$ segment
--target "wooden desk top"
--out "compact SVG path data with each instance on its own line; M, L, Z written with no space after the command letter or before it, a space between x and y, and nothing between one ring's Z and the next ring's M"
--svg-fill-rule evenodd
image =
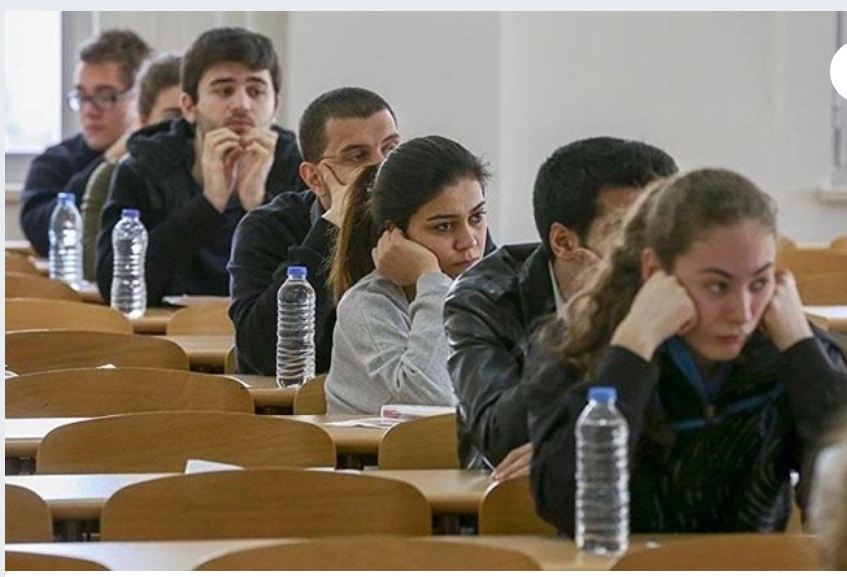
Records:
M99 519L104 504L115 492L129 485L179 473L164 473L128 474L111 473L101 474L6 475L5 483L31 489L47 503L56 521L86 520ZM433 514L477 514L483 495L490 482L486 474L478 471L456 470L398 471L365 471L361 473L404 481L411 484L420 490L432 507Z
M809 320L821 328L831 332L847 333L847 304L835 306L805 306L804 309Z
M147 309L145 313L142 317L135 319L130 319L135 333L146 334L164 335L169 321L172 316L179 309L164 307L152 307Z
M157 337L169 340L180 346L187 353L191 367L205 366L223 369L230 349L234 344L235 335L157 335Z
M247 375L232 374L227 376L237 379L244 384L252 398L257 411L267 407L272 407L286 409L288 413L293 406L298 387L277 387L276 376Z
M93 542L26 544L6 544L5 550L64 555L98 562L113 570L167 570L171 571L192 570L208 558L230 552L267 545L298 541L293 539L235 539L228 540L149 542ZM574 543L568 539L540 536L517 535L513 536L447 536L427 537L423 539L466 542L521 551L538 561L544 570L608 570L614 562L615 558L580 554L577 550ZM631 549L642 548L649 543L650 537L634 536L631 541Z
M488 471L457 469L409 470L387 470L365 469L362 474L404 481L416 487L425 495L431 506L434 514L465 514L474 515L478 514L483 495L492 483Z
M334 441L339 454L377 455L381 440L387 429L336 427L326 424L335 421L339 421L365 417L359 416L325 416L305 415L299 416L281 415L276 418L287 418L304 421L319 425L326 430ZM53 429L66 424L83 420L85 418L6 418L5 425L6 458L34 458L43 437Z

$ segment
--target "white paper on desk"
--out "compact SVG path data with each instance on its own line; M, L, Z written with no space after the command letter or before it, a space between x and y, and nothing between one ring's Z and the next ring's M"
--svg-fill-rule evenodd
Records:
M198 459L188 459L185 467L184 474L232 470L239 470L244 468L234 464Z
M110 363L106 363L108 364L101 365L95 368L102 369L114 369L119 368L115 365Z
M351 427L360 427L369 428L388 429L401 422L401 420L388 418L376 417L371 418L354 419L343 421L326 422L321 424L324 426Z
M454 406L440 406L424 405L402 404L387 404L382 406L380 413L382 418L386 418L402 420L408 420L422 417L437 416L447 414L455 414L456 410Z

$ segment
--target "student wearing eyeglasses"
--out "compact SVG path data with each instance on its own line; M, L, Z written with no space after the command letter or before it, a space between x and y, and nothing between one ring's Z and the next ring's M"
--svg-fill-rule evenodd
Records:
M125 139L136 121L137 113L135 84L139 71L152 52L150 46L134 32L129 30L107 30L81 47L76 71L74 88L67 96L67 104L78 116L81 132L49 148L33 160L25 180L20 217L21 228L37 253L47 256L49 248L48 230L50 217L59 192L73 192L80 204L87 183L93 171L103 160L115 161L125 152Z

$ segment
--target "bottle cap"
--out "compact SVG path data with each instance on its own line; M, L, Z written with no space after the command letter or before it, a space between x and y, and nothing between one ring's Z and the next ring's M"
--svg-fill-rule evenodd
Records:
M617 392L614 387L600 386L602 387L591 387L588 392L588 399L599 402L613 402L616 400Z
M126 208L121 210L121 217L124 218L136 218L136 219L140 217L140 210L131 208Z
M287 269L287 275L290 277L307 277L307 268L302 266L289 266Z
M75 202L76 196L73 192L59 192L57 198L58 202Z

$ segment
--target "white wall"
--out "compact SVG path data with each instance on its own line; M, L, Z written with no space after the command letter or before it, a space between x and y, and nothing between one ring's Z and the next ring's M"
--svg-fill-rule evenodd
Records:
M498 243L536 239L531 207L531 192L536 170L555 148L574 139L600 134L639 138L664 148L686 169L707 165L727 166L744 172L779 200L784 234L801 241L823 241L847 231L847 203L823 205L814 194L827 172L831 155L829 62L835 50L835 13L460 13L205 12L142 13L99 12L99 26L134 26L158 48L180 50L205 27L222 24L249 26L273 37L284 62L283 123L292 128L309 101L322 91L341 85L362 85L381 93L395 108L404 138L436 133L454 138L490 161L496 178L489 190L491 226Z

